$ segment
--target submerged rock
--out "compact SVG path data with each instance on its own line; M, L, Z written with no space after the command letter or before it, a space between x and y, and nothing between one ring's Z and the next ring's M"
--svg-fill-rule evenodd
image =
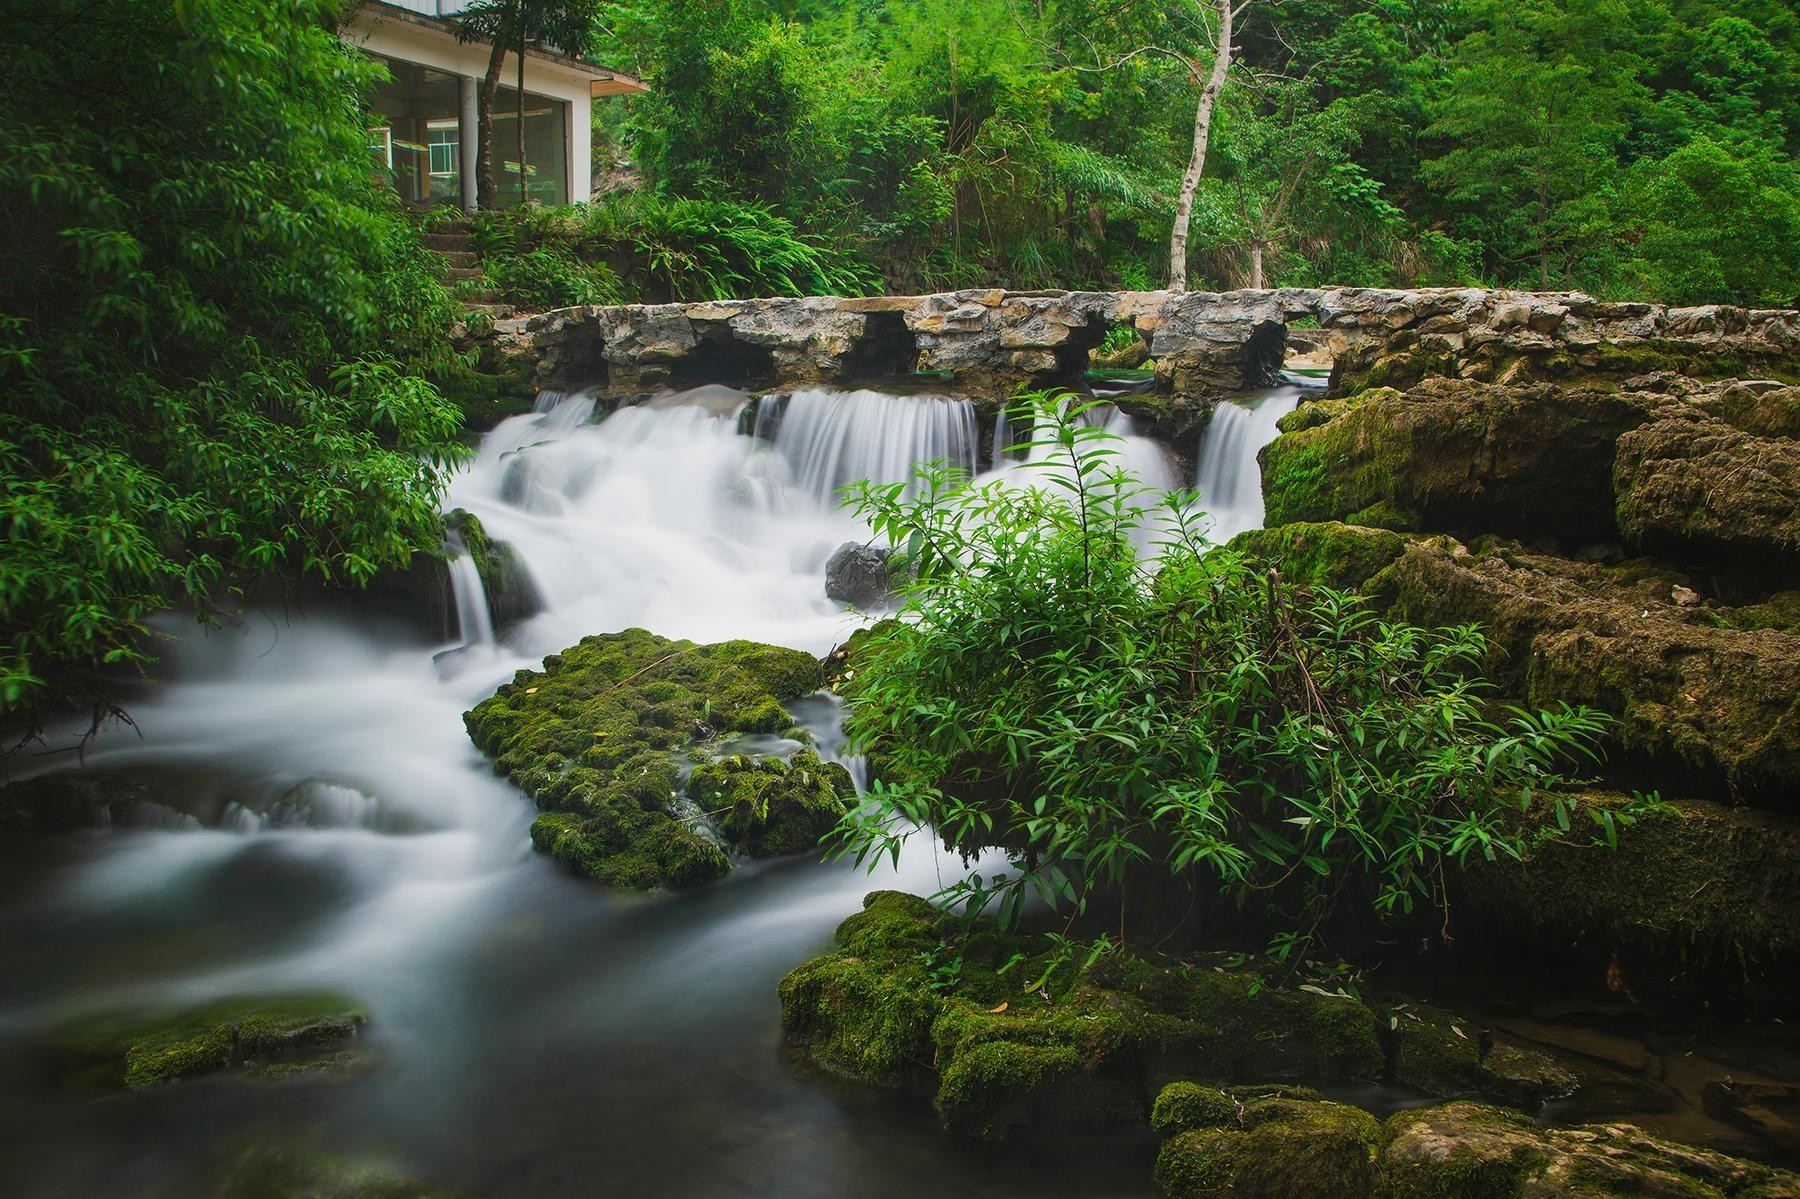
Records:
M821 663L806 653L741 641L705 645L669 640L637 629L590 638L546 660L542 672L523 671L464 717L471 737L544 811L531 828L532 844L580 874L609 885L644 890L683 886L719 877L731 869L728 854L680 804L686 766L713 741L733 733L778 733L795 723L781 703L813 692L825 681ZM751 853L787 853L809 848L830 825L823 819L835 796L838 810L854 790L845 771L797 754L798 774L772 765L700 766L696 787L728 795L721 827L738 848Z
M55 1048L74 1083L136 1090L204 1074L229 1071L276 1080L297 1073L346 1070L359 1058L350 1045L368 1019L356 1002L331 993L282 996L251 996L222 1001L204 1008L160 1015L138 1011L91 1016L64 1028L55 1036Z

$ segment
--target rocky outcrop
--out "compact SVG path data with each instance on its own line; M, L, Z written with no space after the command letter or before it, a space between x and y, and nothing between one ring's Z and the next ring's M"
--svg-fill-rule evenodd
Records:
M725 846L765 857L811 848L836 822L854 788L843 766L820 761L782 703L815 691L824 681L820 661L797 651L739 641L703 646L634 629L588 639L545 660L543 672L523 671L464 717L471 738L543 811L531 828L532 844L579 874L611 886L642 890L671 888L717 879L732 868ZM718 744L742 733L786 733L792 752L782 757L749 758Z
M1163 392L1207 398L1269 381L1282 365L1289 322L1307 323L1306 341L1337 354L1334 391L1347 394L1375 386L1407 387L1432 374L1495 382L1634 374L1674 367L1697 376L1770 375L1800 378L1800 313L1601 302L1580 294L1538 294L1468 289L1403 290L1328 288L1196 293L1009 292L990 288L922 296L786 298L568 309L495 323L484 344L517 371L523 362L541 388L603 384L620 393L669 385L785 386L934 371L954 388L1009 394L1016 385L1068 381L1088 365L1090 352L1117 326L1127 326L1148 344Z
M825 591L828 598L863 609L872 609L885 604L891 596L890 563L891 552L888 548L850 542L839 547L827 562L825 570Z

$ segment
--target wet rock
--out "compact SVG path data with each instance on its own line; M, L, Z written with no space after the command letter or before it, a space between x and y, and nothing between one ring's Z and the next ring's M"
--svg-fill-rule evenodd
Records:
M1647 549L1681 552L1706 561L1753 561L1760 557L1800 559L1800 438L1759 436L1707 417L1698 405L1620 437L1615 468L1619 527L1629 540Z
M1546 1102L1567 1097L1575 1093L1581 1084L1579 1078L1547 1054L1537 1050L1506 1044L1494 1044L1481 1062L1475 1074L1481 1093L1485 1096L1525 1110L1534 1110Z
M1660 1140L1631 1125L1613 1124L1564 1129L1542 1127L1515 1113L1470 1103L1400 1112L1387 1122L1387 1141L1377 1166L1379 1193L1394 1199L1458 1196L1462 1199L1546 1199L1563 1196L1662 1196L1668 1199L1724 1199L1728 1196L1800 1196L1800 1177L1763 1165Z
M825 680L820 661L802 652L741 641L704 645L666 639L635 629L591 638L545 660L543 672L523 671L463 718L473 740L543 811L530 831L534 846L578 873L608 885L643 890L684 886L719 877L730 870L730 859L679 798L684 759L730 733L779 733L795 724L782 702L815 692ZM719 788L743 799L725 805L736 841L769 852L795 852L802 830L819 826L822 789L834 790L840 799L853 792L845 773L823 767L789 779L757 765L738 772L719 767ZM796 803L812 815L797 819Z
M732 844L753 857L783 856L813 849L835 827L846 809L846 797L854 793L854 784L841 764L822 762L814 751L801 750L785 760L736 755L698 767L688 779L687 794L712 817Z
M328 993L285 996L253 996L227 1000L199 1009L160 1014L137 1011L97 1015L64 1027L55 1037L55 1048L72 1082L137 1090L204 1074L229 1071L276 1080L295 1073L344 1070L358 1061L350 1045L368 1018L354 1001Z
M890 564L891 549L847 541L832 554L826 565L825 591L828 598L863 609L877 608L887 602L891 595Z
M458 508L445 515L446 528L458 545L467 550L476 566L495 628L501 629L535 615L543 609L542 600L536 586L516 549L508 542L491 537L479 519L465 509ZM522 459L514 465L524 466Z
M1701 1098L1707 1113L1745 1129L1786 1155L1800 1154L1800 1086L1743 1082L1727 1078L1706 1083Z

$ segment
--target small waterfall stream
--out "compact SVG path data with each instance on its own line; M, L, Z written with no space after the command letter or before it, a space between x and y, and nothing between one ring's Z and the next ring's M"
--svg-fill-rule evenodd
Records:
M131 709L143 736L112 730L87 752L90 768L154 779L170 815L154 824L41 843L0 873L0 1127L43 1150L9 1159L9 1193L29 1199L78 1194L199 1193L219 1145L236 1137L368 1152L483 1199L615 1194L893 1196L975 1188L992 1198L1149 1194L1143 1145L1068 1143L1021 1158L970 1153L940 1136L927 1117L797 1075L780 1053L774 985L877 886L930 893L964 869L922 838L876 875L806 859L748 865L720 884L652 901L607 894L566 876L527 845L532 808L469 744L459 715L505 679L587 634L637 625L697 641L747 637L824 653L861 620L823 597L822 565L837 545L867 533L834 505L836 489L859 476L903 482L913 462L936 457L978 470L978 423L968 400L815 390L796 392L760 438L739 432L747 395L709 387L595 418L592 394L552 395L488 433L444 501L479 516L490 538L509 543L542 601L537 614L495 630L474 559L458 544L448 566L466 656L450 671L433 662L450 647L371 619L273 614L210 634L170 617L161 682ZM57 1021L123 1005L197 1003L236 992L342 989L370 1005L369 1045L382 1065L368 1075L257 1086L222 1079L107 1100L43 1091L28 1046ZM1222 410L1201 453L1202 484L1223 499L1220 527L1250 519L1255 448L1293 398L1271 398L1241 419ZM1119 462L1155 488L1174 484L1166 453L1116 411L1097 410L1122 437ZM836 705L824 699L797 712L836 754Z
M1263 526L1264 509L1258 453L1278 435L1277 422L1296 408L1303 395L1322 388L1309 384L1290 383L1255 396L1220 400L1202 436L1197 450L1195 488L1200 494L1200 503L1211 519L1208 537L1220 545L1238 533Z

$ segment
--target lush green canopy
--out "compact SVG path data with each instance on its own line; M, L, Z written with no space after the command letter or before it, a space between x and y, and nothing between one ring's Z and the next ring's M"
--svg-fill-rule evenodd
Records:
M31 712L46 700L105 696L101 669L146 658L145 618L174 601L209 610L251 575L285 570L356 582L437 541L436 493L455 449L458 415L415 370L445 353L452 306L414 230L371 169L363 98L377 68L337 38L335 6L316 0L273 5L249 0L35 0L9 6L0 39L0 194L7 246L0 271L0 712Z
M1800 193L1800 16L1781 0L1258 0L1248 6L1195 217L1195 268L1213 287L1251 282L1258 257L1267 283L1412 284L1482 282L1695 302L1793 303L1800 273L1800 242L1791 235ZM607 112L604 129L666 194L766 202L802 228L862 250L896 289L1006 283L1021 286L1155 286L1167 278L1166 239L1210 42L1203 3L1119 0L602 0L601 58L648 74L655 90Z

